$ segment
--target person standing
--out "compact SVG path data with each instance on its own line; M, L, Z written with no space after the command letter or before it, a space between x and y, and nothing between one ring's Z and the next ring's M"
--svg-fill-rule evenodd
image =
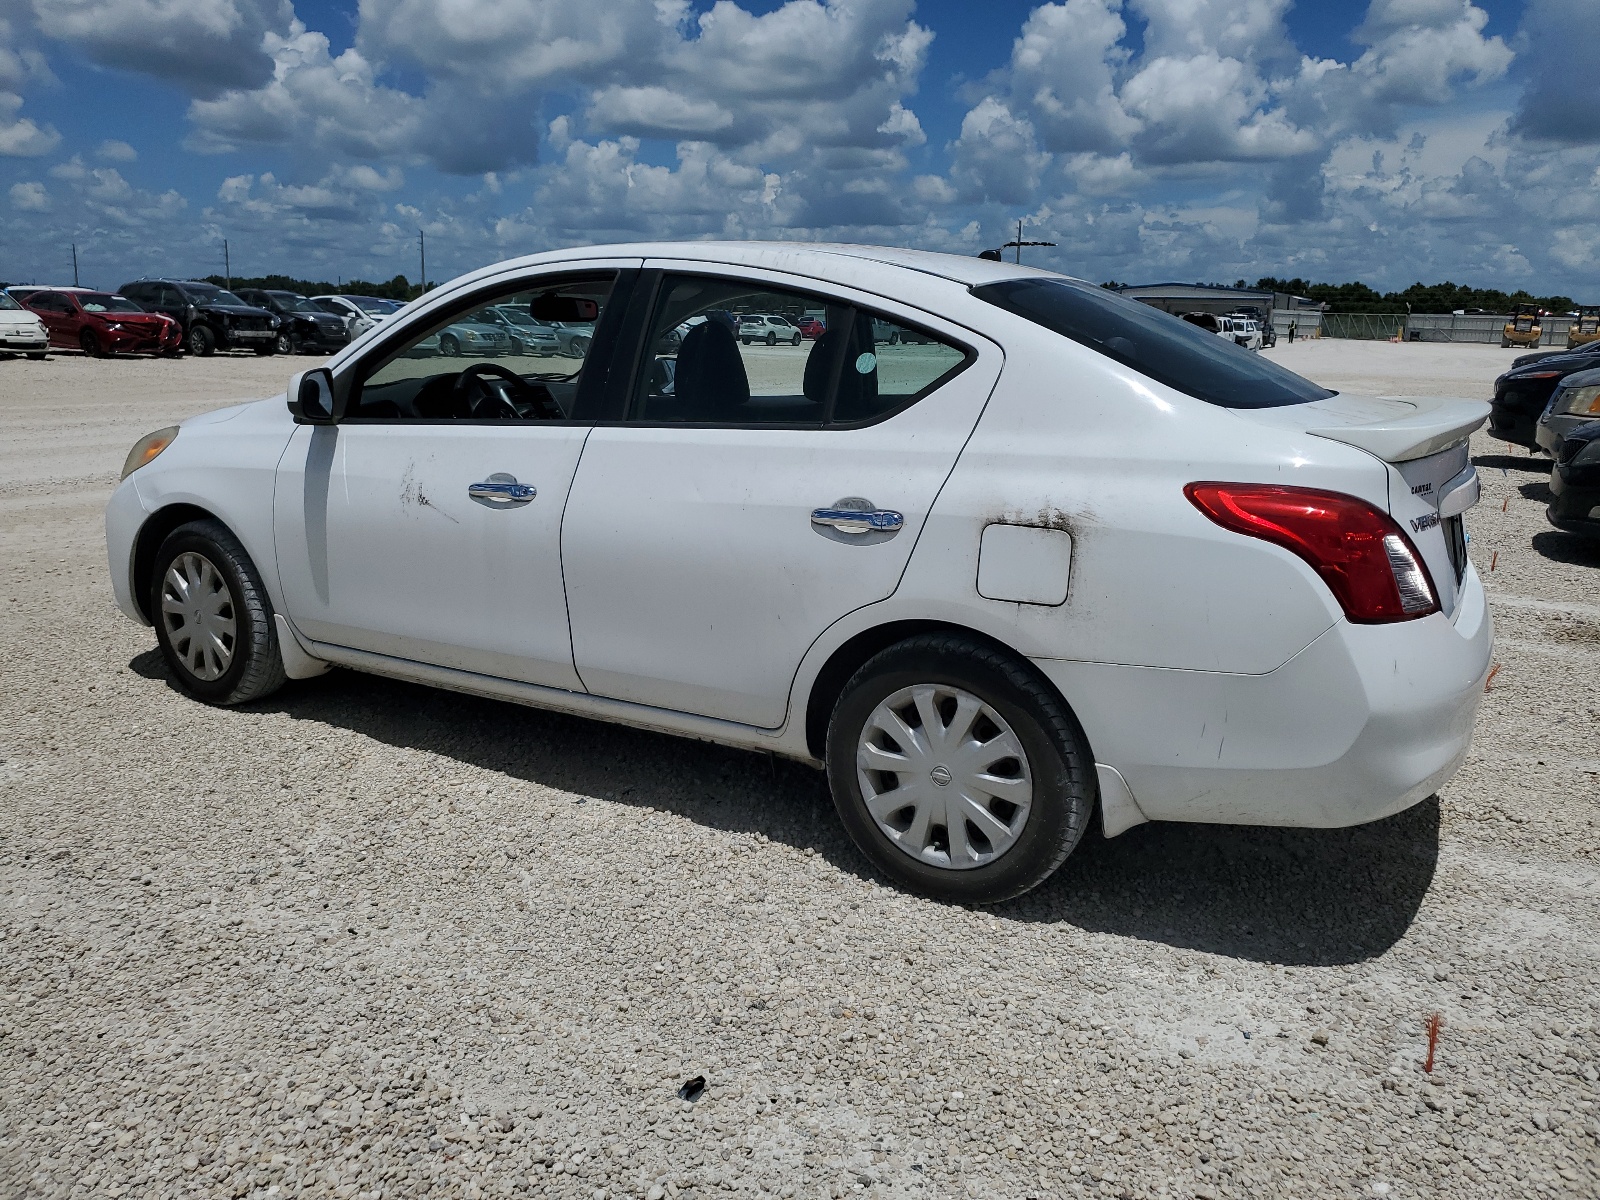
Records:
M1297 330L1297 323L1292 319L1288 326L1288 340L1290 344L1294 344Z

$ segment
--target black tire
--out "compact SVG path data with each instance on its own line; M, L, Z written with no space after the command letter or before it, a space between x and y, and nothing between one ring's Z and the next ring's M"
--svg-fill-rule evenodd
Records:
M98 339L93 331L86 329L81 331L79 340L81 349L86 357L95 358L101 357L103 352Z
M801 344L802 336L798 331L792 338L791 343L794 346L798 346Z
M450 335L443 335L440 340L439 346L441 355L448 357L459 357L461 353L461 347L458 339Z
M191 326L186 337L186 344L190 353L202 357L208 357L214 354L216 350L216 338L212 331L205 325L197 323Z
M289 355L297 353L299 349L291 333L287 331L280 331L275 340L276 349L278 353Z
M156 554L150 587L150 608L162 654L175 681L190 696L212 705L233 706L260 699L277 690L286 680L270 601L257 571L243 547L227 528L212 518L185 523L169 534ZM215 678L205 679L190 666L178 647L184 645L183 630L188 624L181 615L170 619L162 607L167 573L177 559L191 553L212 564L227 592L226 606L235 628L229 664Z
M590 347L590 339L583 337L572 339L571 346L571 350L574 355L580 356L586 356Z
M1055 871L1081 840L1093 812L1097 795L1092 756L1078 722L1038 672L998 648L962 635L940 633L917 636L884 649L862 666L847 683L833 711L827 734L827 772L836 808L853 841L876 866L902 886L942 901L969 904L997 903L1035 888ZM920 683L942 684L966 690L998 713L1010 726L1025 750L1034 791L1026 820L1012 847L989 863L968 869L941 867L912 856L888 839L866 806L856 765L857 745L876 706L899 690Z
M766 336L766 344L770 347L776 346L776 336L775 332L769 330Z

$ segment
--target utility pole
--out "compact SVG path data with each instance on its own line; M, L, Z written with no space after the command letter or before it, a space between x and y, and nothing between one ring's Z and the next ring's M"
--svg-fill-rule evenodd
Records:
M72 252L73 271L74 287L79 286L79 273L78 262L75 243L71 246Z
M426 269L425 246L425 236L423 230L418 228L420 276L419 287L419 298L426 290Z
M1020 253L1022 246L1022 240L1023 220L1019 219L1017 223L1018 228L1017 233L1017 239L1014 244L1016 248L1015 263L1020 266Z
M1025 246L1054 247L1057 243L1040 240L1024 240L1022 236L1023 220L1019 219L1017 239L1009 241L998 248L986 250L980 253L980 258L992 261L1003 261L1003 250L1007 248L1015 248L1015 262L1020 266L1021 256L1021 248Z
M229 254L229 247L228 240L224 238L225 276L226 288L231 291L231 262Z

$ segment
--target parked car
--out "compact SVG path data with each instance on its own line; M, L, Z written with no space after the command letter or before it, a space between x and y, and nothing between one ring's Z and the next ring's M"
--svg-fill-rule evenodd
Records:
M501 305L483 309L472 315L477 323L497 325L506 333L510 341L510 354L517 355L553 356L561 352L561 340L556 331L550 324L533 319L525 307L513 305Z
M183 345L192 355L209 356L219 350L250 349L260 356L276 353L277 318L267 310L249 305L231 292L202 281L146 278L123 285L118 291L148 311L164 313L178 323L183 332Z
M312 302L329 313L339 316L345 320L352 341L396 313L404 306L401 302L381 298L358 295L336 294L311 297Z
M1164 313L1093 285L1013 264L903 250L694 242L540 254L491 267L432 291L357 346L293 377L284 395L159 431L135 445L105 515L113 586L122 611L154 631L174 683L203 702L238 705L332 664L791 757L825 769L842 821L871 863L903 885L955 902L991 902L1038 885L1070 854L1096 814L1108 836L1147 819L1331 827L1385 818L1436 792L1465 761L1492 651L1491 617L1461 521L1479 493L1467 440L1489 413L1484 402L1342 396ZM531 294L535 318L595 322L602 369L516 371L506 362L407 362L409 348L485 304ZM825 340L747 371L736 336L718 319L694 326L677 351L670 396L646 361L659 332L740 296L835 312L842 353ZM879 371L878 332L911 329L925 345Z
M1564 377L1548 402L1535 427L1535 440L1539 448L1554 456L1561 442L1581 426L1600 419L1600 368L1570 374Z
M350 332L343 318L327 312L303 295L285 290L240 288L235 293L245 302L274 313L278 320L276 346L278 353L289 354L308 352L331 354L350 341Z
M1254 351L1258 351L1263 348L1264 342L1259 322L1252 318L1237 318L1232 318L1234 329L1234 341L1243 348Z
M1600 539L1600 419L1579 425L1563 439L1556 449L1556 462L1551 475L1550 488L1553 497L1547 508L1547 518L1556 528Z
M47 329L36 313L27 308L6 291L0 291L0 351L24 353L30 359L41 360L46 357L49 341Z
M799 318L796 323L803 337L813 340L820 338L825 331L826 327L823 321L815 316L806 315Z
M1516 360L1511 369L1495 380L1488 432L1492 436L1534 451L1541 448L1536 437L1537 423L1554 393L1564 380L1575 374L1600 368L1600 344L1571 351L1524 356Z
M776 315L745 314L740 317L737 334L739 340L744 346L759 341L771 346L781 341L798 346L803 338L802 332L784 316Z
M53 347L80 350L90 358L121 353L140 353L176 356L182 349L182 330L178 322L164 314L147 312L137 302L116 294L78 289L31 290L23 303L41 318Z
M502 327L483 318L480 312L468 313L459 321L451 323L437 335L439 354L445 357L459 357L465 355L492 356L507 356L514 353L511 336Z

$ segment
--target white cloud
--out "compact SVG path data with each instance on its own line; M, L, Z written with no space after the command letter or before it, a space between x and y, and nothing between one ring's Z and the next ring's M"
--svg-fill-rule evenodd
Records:
M138 157L137 151L129 143L118 140L106 140L101 142L96 151L97 156L105 161L128 162L136 161Z
M1026 117L1018 117L1000 100L988 96L964 116L959 139L954 143L951 176L963 198L1011 204L1025 203L1036 194L1048 157L1038 149L1033 127Z
M23 102L22 97L11 92L0 92L0 156L32 157L48 154L60 143L60 135L48 125L42 127L32 120L18 115Z
M1365 22L1351 34L1355 42L1369 47L1351 68L1370 100L1392 104L1445 104L1452 98L1454 84L1464 79L1479 85L1500 78L1508 68L1514 55L1500 37L1484 38L1481 32L1488 20L1487 14L1466 0L1372 0Z
M1566 145L1579 145L1600 140L1600 105L1595 102L1594 74L1600 59L1600 27L1592 0L1530 0L1521 33L1522 57L1530 81L1512 125L1513 131L1526 138Z
M286 31L293 16L292 0L33 0L35 20L44 35L69 43L100 65L145 73L169 81L201 95L213 95L227 87L258 86L271 77L272 61L262 46L265 34Z
M42 183L35 181L14 183L9 190L11 205L20 211L33 212L48 212L51 205L49 194Z

